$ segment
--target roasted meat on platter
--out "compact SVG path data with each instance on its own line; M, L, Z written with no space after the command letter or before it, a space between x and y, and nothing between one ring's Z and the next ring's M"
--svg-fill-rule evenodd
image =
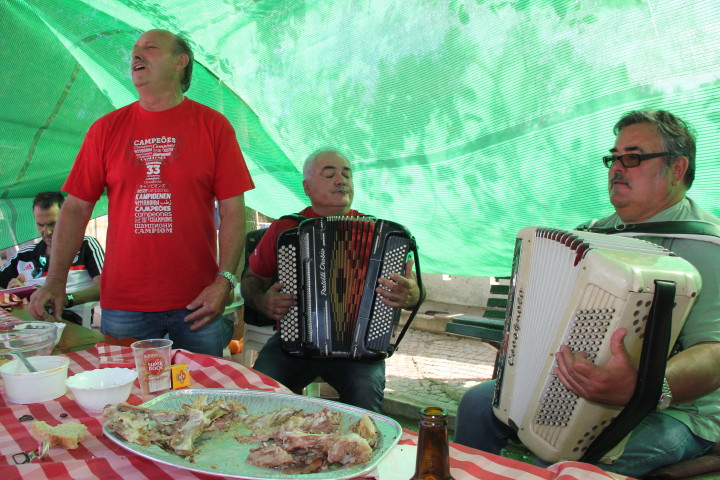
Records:
M102 414L107 418L106 426L128 442L145 446L154 445L192 461L196 450L196 441L206 432L230 432L239 443L257 445L251 449L245 462L258 467L271 468L287 474L308 473L323 471L346 465L358 465L369 461L380 437L375 421L363 414L357 421L345 428L341 413L327 408L308 414L304 410L285 407L264 413L249 415L244 404L219 398L208 402L208 395L200 395L192 403L183 405L178 410L165 410L146 408L125 403L106 406Z

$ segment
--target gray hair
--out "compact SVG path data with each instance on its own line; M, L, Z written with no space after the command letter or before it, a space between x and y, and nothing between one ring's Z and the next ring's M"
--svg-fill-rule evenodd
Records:
M615 125L613 130L616 136L624 128L631 125L641 123L650 123L654 124L661 139L663 150L670 153L665 159L666 166L672 165L678 157L686 157L688 161L688 167L684 177L684 181L687 189L691 188L695 175L695 167L696 145L695 135L690 126L684 121L669 112L661 110L649 111L636 110L624 114Z
M194 55L191 48L185 38L177 34L173 34L175 40L172 55L178 55L183 54L188 55L189 59L187 66L185 67L181 81L182 92L185 93L189 89L191 82L194 60Z
M350 163L348 159L336 149L331 147L324 147L316 150L307 157L303 165L303 179L307 180L311 179L313 172L314 164L318 157L328 153L332 153L346 159Z

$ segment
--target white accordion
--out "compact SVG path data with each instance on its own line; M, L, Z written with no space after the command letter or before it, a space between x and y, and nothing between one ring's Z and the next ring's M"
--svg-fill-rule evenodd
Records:
M568 345L574 353L583 352L596 364L603 365L611 358L610 337L619 327L628 329L624 343L637 367L641 355L646 328L651 329L648 317L652 309L657 282L674 285L674 297L665 309L669 328L669 347L662 346L662 368L701 287L700 275L691 264L660 246L643 240L604 234L536 227L526 227L517 234L505 330L505 343L497 369L494 413L504 423L516 429L519 439L540 458L548 462L580 459L603 432L622 412L624 408L598 404L579 398L564 387L552 371L556 365L554 355L562 344Z

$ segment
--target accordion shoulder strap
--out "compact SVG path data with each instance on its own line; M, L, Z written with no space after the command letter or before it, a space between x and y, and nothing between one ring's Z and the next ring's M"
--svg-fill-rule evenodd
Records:
M720 244L720 227L712 223L704 221L669 221L665 222L653 222L634 224L619 225L615 227L597 227L582 225L577 229L597 233L615 234L623 236L657 235L657 236L670 237L687 238L719 244Z
M281 216L278 220L283 219L288 219L297 221L298 223L309 218L304 216L299 213L292 213L294 214L289 214Z

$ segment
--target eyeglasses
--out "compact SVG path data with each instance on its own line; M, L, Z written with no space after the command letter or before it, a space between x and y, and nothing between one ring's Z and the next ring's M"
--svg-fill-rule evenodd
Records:
M603 160L605 167L610 168L618 159L624 168L633 168L639 166L641 161L663 156L669 155L669 152L658 152L660 153L636 154L627 154L616 156L604 156Z

